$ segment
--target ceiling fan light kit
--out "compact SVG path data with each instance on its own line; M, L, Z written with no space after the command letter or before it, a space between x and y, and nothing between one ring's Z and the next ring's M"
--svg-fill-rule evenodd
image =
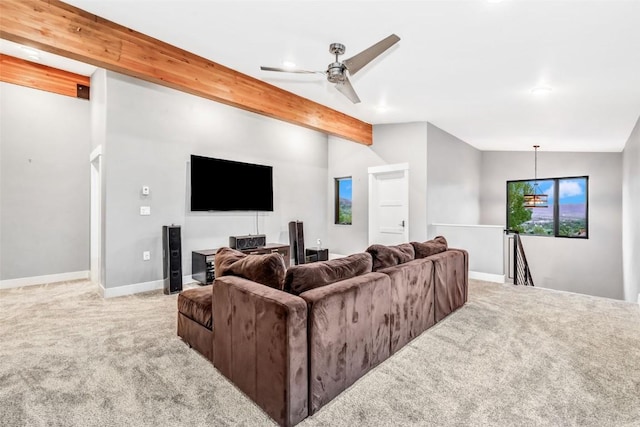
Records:
M341 62L339 60L339 56L344 54L346 50L345 44L337 43L332 43L329 47L329 52L335 56L335 62L329 64L326 71L314 71L273 67L261 66L261 70L268 71L310 74L324 74L329 82L334 83L337 90L344 95L354 103L361 102L350 81L348 76L353 75L400 40L397 35L393 34L383 39L352 57Z

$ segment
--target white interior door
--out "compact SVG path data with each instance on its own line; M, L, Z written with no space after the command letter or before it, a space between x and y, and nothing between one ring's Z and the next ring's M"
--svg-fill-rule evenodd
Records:
M101 201L101 186L102 182L101 167L101 147L99 147L90 155L91 169L91 184L90 231L90 278L93 283L100 285L101 269L101 230L102 226Z
M408 200L409 191L408 178L409 167L407 163L392 165L387 165L369 168L369 245L376 244L393 245L408 242L409 230L408 215L409 211Z

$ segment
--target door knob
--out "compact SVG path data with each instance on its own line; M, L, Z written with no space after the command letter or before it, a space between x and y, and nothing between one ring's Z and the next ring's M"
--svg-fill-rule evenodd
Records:
M405 220L402 220L403 221L399 224L404 228L405 226Z

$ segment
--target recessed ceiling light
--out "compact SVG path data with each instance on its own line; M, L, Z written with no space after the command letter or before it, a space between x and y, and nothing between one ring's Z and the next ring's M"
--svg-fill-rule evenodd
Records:
M551 93L553 89L549 86L541 85L539 86L534 87L531 89L531 93L535 95L545 95Z

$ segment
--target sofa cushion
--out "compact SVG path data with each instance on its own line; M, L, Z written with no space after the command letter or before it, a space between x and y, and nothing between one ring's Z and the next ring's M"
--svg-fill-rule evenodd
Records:
M415 259L424 258L446 251L448 247L447 242L444 236L438 236L433 239L428 241L422 242L411 242L411 244L415 250Z
M401 265L386 268L378 271L389 276L391 281L390 354L395 353L423 332L435 324L434 297L434 265L433 257L413 260Z
M216 252L214 263L216 276L232 275L244 278L282 291L286 268L283 257L279 254L275 253L265 254L251 254L249 255L228 247L222 247Z
M372 255L372 269L374 272L381 269L405 263L414 259L415 257L415 251L413 245L409 243L404 243L395 246L391 246L376 244L370 246L365 250Z
M209 329L212 329L212 284L200 287L187 289L180 292L177 299L178 311L187 317L196 322Z
M289 268L286 272L284 284L284 290L295 295L298 295L308 290L316 288L371 272L372 270L372 258L370 254L366 252L362 252L331 260L293 266Z

